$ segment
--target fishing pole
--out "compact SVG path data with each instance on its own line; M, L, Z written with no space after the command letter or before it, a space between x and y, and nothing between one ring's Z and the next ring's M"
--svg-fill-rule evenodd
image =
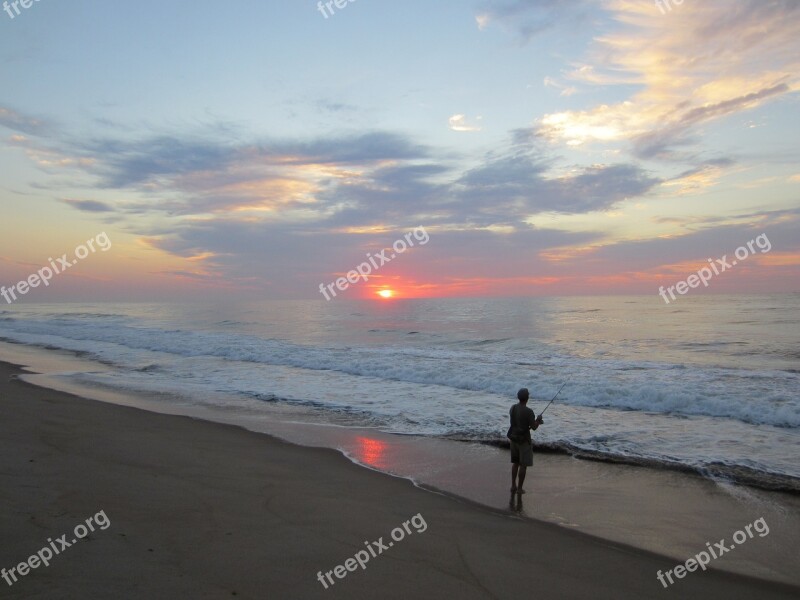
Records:
M554 396L548 404L543 410L540 414L539 417L541 417L547 409L553 402L560 393L566 384L569 382L570 378L568 378L562 385Z

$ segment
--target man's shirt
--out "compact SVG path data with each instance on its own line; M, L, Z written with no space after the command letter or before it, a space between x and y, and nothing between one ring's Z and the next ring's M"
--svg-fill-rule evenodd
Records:
M509 412L511 429L515 440L521 440L517 443L531 442L530 427L534 426L535 422L535 415L533 410L521 403L517 403L511 407Z

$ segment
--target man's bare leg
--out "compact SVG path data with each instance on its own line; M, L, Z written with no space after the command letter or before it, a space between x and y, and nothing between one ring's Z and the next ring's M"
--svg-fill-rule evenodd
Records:
M525 493L523 486L526 474L527 466L523 465L519 465L519 484L517 490L519 494Z
M514 492L518 489L517 488L516 481L519 468L519 464L515 463L512 466L512 486L511 491Z

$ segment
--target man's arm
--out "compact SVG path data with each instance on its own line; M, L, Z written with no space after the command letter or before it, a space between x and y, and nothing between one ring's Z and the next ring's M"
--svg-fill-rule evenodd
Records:
M531 429L534 430L538 429L539 425L543 424L543 419L541 415L538 416L540 417L535 418L533 422L530 426Z

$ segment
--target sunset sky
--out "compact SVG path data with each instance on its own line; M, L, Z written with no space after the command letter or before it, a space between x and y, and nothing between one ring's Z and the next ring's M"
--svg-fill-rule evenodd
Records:
M652 0L354 1L324 17L314 0L160 1L41 0L13 17L0 11L0 233L0 283L9 286L104 230L114 247L87 257L47 288L32 290L25 301L244 298L320 298L319 284L331 282L417 227L424 227L431 240L406 252L338 297L367 298L388 287L401 297L608 294L655 294L765 232L773 249L753 256L712 282L709 292L800 291L800 1L663 0L661 9Z

